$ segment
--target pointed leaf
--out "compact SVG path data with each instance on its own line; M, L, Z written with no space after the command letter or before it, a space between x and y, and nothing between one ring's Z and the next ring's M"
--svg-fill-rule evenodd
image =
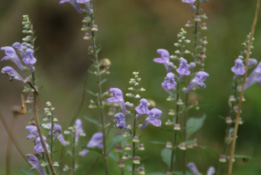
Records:
M86 120L94 124L99 127L100 127L100 126L99 122L92 118L85 116L83 116Z
M193 117L188 119L186 126L187 135L187 139L193 134L200 129L203 125L205 118L206 120L206 115L204 115L200 118L193 118Z
M171 161L171 155L172 151L173 150L166 148L162 150L161 153L161 157L164 163L166 163L167 166L170 167ZM174 155L174 159L173 164L175 161L175 157Z

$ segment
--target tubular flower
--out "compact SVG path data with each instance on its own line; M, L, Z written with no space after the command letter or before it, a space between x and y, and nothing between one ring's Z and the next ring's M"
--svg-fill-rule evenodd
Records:
M170 72L172 67L173 69L174 67L174 66L172 62L170 62L169 53L167 50L163 49L158 49L157 52L158 53L160 54L160 58L154 58L153 61L161 64L164 64L165 69L166 67L167 72Z
M215 168L214 167L210 167L207 172L207 175L214 175L215 173Z
M25 65L30 66L34 65L36 62L37 61L34 56L34 50L30 48L27 48L24 54L23 61Z
M60 0L59 4L60 3L61 4L67 2L68 2L72 5L74 6L78 13L81 13L81 9L79 5L76 0Z
M193 174L194 175L200 175L200 174L195 164L191 162L192 163L188 163L187 166Z
M128 128L126 124L126 119L123 113L118 113L114 115L114 118L117 119L116 124L115 122L115 126L121 129L124 128L127 130L128 130Z
M90 0L76 0L77 2L77 3L81 4L85 4L87 10L90 15L92 12L92 10L90 4Z
M250 58L249 60L248 67L249 69L255 66L256 64L257 66L257 60L253 58Z
M177 68L177 72L181 75L189 75L190 73L189 69L189 65L187 64L187 60L183 58L180 58L180 65L178 69Z
M15 79L23 82L24 83L26 82L24 80L12 67L8 66L4 66L6 67L3 67L1 72L9 76L10 81L11 81Z
M108 98L107 101L110 102L114 102L118 103L122 110L125 115L127 111L126 110L125 104L124 101L123 95L121 90L117 88L110 88L110 90L109 90L113 95L115 97Z
M187 93L193 89L193 88L197 86L201 86L203 88L207 87L206 86L205 82L204 84L203 82L207 79L205 78L209 77L209 74L203 71L199 71L196 75L192 80L190 83L190 84L187 89L186 92Z
M143 114L149 114L150 110L147 108L150 106L149 102L145 99L144 98L140 100L140 105L134 109L138 112L136 113Z
M247 79L244 89L246 89L253 84L257 82L258 83L261 85L261 63L260 61L257 67L256 67Z
M197 0L182 0L183 3L193 3Z
M63 146L69 145L69 142L65 141L63 136L62 133L62 129L60 125L59 124L55 124L54 122L53 130L53 134L54 138L53 136L53 141L56 141L58 139ZM50 130L52 126L52 123L48 123L43 125L42 125L45 129L49 129ZM50 135L51 135L51 131L47 134Z
M28 126L26 126L26 131L27 129L30 133L27 137L27 139L35 138L36 139L39 135L37 129L37 127L32 125Z
M1 47L1 50L5 51L6 56L5 56L0 60L2 61L6 60L10 60L16 64L21 71L23 68L23 67L19 58L17 54L16 53L15 49L13 47L7 46L5 47Z
M162 82L162 86L166 91L171 90L175 87L177 83L176 83L174 79L175 75L171 72L167 73L167 74L165 78L164 82Z
M90 141L88 142L87 147L88 148L92 148L96 147L103 148L103 144L100 143L103 141L103 134L99 132L100 133L95 133L92 137ZM85 149L79 153L80 156L84 156L90 151L86 149Z
M83 134L84 134L84 132L82 128L82 123L80 119L77 119L75 122L74 126L75 128L75 144L77 144L79 140L79 136Z
M150 124L155 125L153 126L160 127L161 125L161 120L159 120L160 117L162 113L162 111L156 108L155 108L151 109L151 110L142 127L140 128L143 129L149 125Z
M32 168L30 170L36 169L37 170L42 174L40 175L45 175L45 173L43 169L40 164L40 163L38 159L35 155L29 154L25 156L28 158L28 162L32 165Z
M236 75L242 75L246 72L245 71L244 65L242 60L238 58L238 59L235 60L235 66L231 68L231 71Z
M40 137L37 137L37 138L35 141L36 146L35 144L34 148L35 152L37 153L44 152L44 149L42 145ZM46 142L46 138L47 137L43 136L43 139L47 149L48 151L49 146Z

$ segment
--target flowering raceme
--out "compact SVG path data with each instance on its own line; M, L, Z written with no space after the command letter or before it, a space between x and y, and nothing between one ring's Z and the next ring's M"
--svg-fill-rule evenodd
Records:
M33 155L29 154L25 156L28 158L28 162L32 165L32 168L30 170L36 169L37 170L42 174L40 175L45 175L45 173L43 169L40 164L39 160L38 159L35 155Z

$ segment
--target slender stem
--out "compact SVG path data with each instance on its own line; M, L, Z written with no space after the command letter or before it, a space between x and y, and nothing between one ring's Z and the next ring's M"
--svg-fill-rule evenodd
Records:
M56 172L53 166L52 161L49 154L44 140L43 137L40 127L39 123L38 112L38 95L35 91L34 93L34 116L35 124L37 128L38 133L40 138L41 143L43 147L44 151L46 157L50 168L53 175L56 175Z
M102 91L101 76L100 71L101 73L99 66L99 60L98 56L96 40L96 36L95 32L92 32L92 42L93 52L95 60L95 65L97 73L98 85L98 104L101 110L101 120L103 137L103 146L104 144L103 151L103 156L105 167L105 174L108 175L109 173L108 167L107 154L106 137L105 119L104 106L104 104L102 98ZM95 18L94 14L95 13L91 14L91 19L94 23Z
M73 140L72 151L72 167L73 175L75 175L75 139L76 133L74 132Z
M13 134L9 129L5 120L1 114L0 115L0 119L4 126L4 127L6 130L10 139L13 143L20 154L25 161L29 166L31 166L28 162L28 160L26 156L25 155L25 154L22 150L20 146L14 137Z
M172 148L173 146L171 156L171 162L169 171L172 172L173 170L174 156L175 152L174 148L175 149L177 137L177 132L175 129L173 133L173 137ZM177 90L176 103L176 113L175 124L179 123L178 122L179 110L179 105L177 103L179 99L179 82L177 82L177 88L176 92Z
M134 110L134 114L133 127L133 134L132 138L134 138L136 135L136 113L137 115L136 110ZM134 159L136 155L136 142L133 141L132 146L132 158L134 161ZM133 160L132 165L132 175L135 175L136 173L135 171L136 165ZM135 106L137 106L137 98L135 98ZM137 87L135 91L135 97L137 93Z
M183 142L186 142L187 140L187 132L186 128L187 130L186 126L188 114L188 107L187 109L188 105L188 99L189 93L186 93L185 100L185 106L184 121L184 125L183 138ZM186 150L184 150L183 153L183 174L186 175L187 160L186 159Z
M234 154L235 150L237 133L240 120L240 114L242 106L242 102L244 90L245 85L247 76L248 66L250 53L251 47L252 42L256 26L258 16L260 5L260 0L257 0L256 9L254 19L252 24L251 33L248 45L246 57L245 69L246 71L243 78L242 86L240 94L240 96L238 104L238 108L237 112L235 125L234 127L233 138L231 147L230 152L230 157L229 164L228 175L230 175L232 174L233 164Z
M194 28L195 26L194 31L194 50L193 55L195 64L197 61L197 53L198 37L198 21L195 21ZM196 18L199 14L200 8L200 0L197 0L196 13Z
M11 145L12 145L10 137L8 137L7 149L6 154L6 175L10 175L11 174L10 172L11 168L10 168L11 166L10 161L11 163L11 158L12 150ZM12 119L11 124L9 128L14 128L15 121L16 117L15 119L16 116L14 115ZM13 131L11 130L10 130L11 132Z
M51 137L50 146L50 150L51 152L50 153L52 161L53 161L53 137L54 123L53 115L51 115Z

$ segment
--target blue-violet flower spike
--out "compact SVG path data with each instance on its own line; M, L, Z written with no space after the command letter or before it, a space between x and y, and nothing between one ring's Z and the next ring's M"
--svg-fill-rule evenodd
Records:
M157 53L159 53L161 57L159 58L154 58L153 61L159 63L164 64L165 69L166 67L167 72L170 72L172 67L173 69L174 67L174 66L172 62L170 62L169 53L167 50L163 49L159 49L158 48Z
M140 128L143 129L150 124L155 125L153 126L160 127L161 125L161 120L159 120L160 117L162 113L162 111L156 108L155 108L151 109L151 110L142 127Z
M171 72L167 73L167 74L165 78L164 82L162 82L162 86L166 91L171 90L175 87L177 83L176 83L174 79L175 75Z
M39 160L38 159L35 155L29 154L25 156L28 158L28 162L32 165L32 168L30 170L36 169L42 174L40 175L45 175L45 173L43 169L40 164Z
M75 7L75 9L79 12L77 13L81 13L81 9L79 5L76 1L77 0L60 0L59 4L60 3L61 4L67 2L68 2Z
M215 173L215 168L214 167L210 167L207 172L207 175L214 175Z
M3 66L1 73L3 73L9 76L10 81L12 81L14 79L22 81L24 83L25 82L23 78L11 67L9 66L5 66L4 68Z
M238 59L235 60L235 66L231 68L231 71L236 75L242 75L246 72L245 71L244 65L242 60L238 58Z
M246 89L253 84L257 82L258 83L261 85L261 63L260 61L257 67L256 67L247 79L244 89Z
M200 87L204 88L206 87L205 83L202 83L207 79L205 78L209 77L209 74L203 71L199 71L196 75L192 80L189 85L186 91L186 93L187 93L193 89L193 88L197 86L202 86Z
M114 115L114 118L117 119L116 124L115 122L115 126L121 129L124 128L127 130L128 130L128 128L126 124L126 119L123 113L118 113Z
M142 98L140 101L140 105L134 109L138 112L136 113L143 114L149 114L150 110L148 108L150 105L148 101L146 99Z
M188 163L187 166L193 174L194 175L200 175L200 174L195 164L191 162L192 163Z
M125 104L124 101L123 95L121 90L117 88L110 88L110 90L109 90L113 95L115 97L108 98L107 101L110 102L114 102L118 103L122 110L125 115L127 111L126 110Z
M15 49L13 47L7 46L5 47L1 47L1 50L5 51L6 56L5 56L0 60L2 61L6 60L10 60L16 64L21 71L23 68L22 64L19 58L16 53Z

